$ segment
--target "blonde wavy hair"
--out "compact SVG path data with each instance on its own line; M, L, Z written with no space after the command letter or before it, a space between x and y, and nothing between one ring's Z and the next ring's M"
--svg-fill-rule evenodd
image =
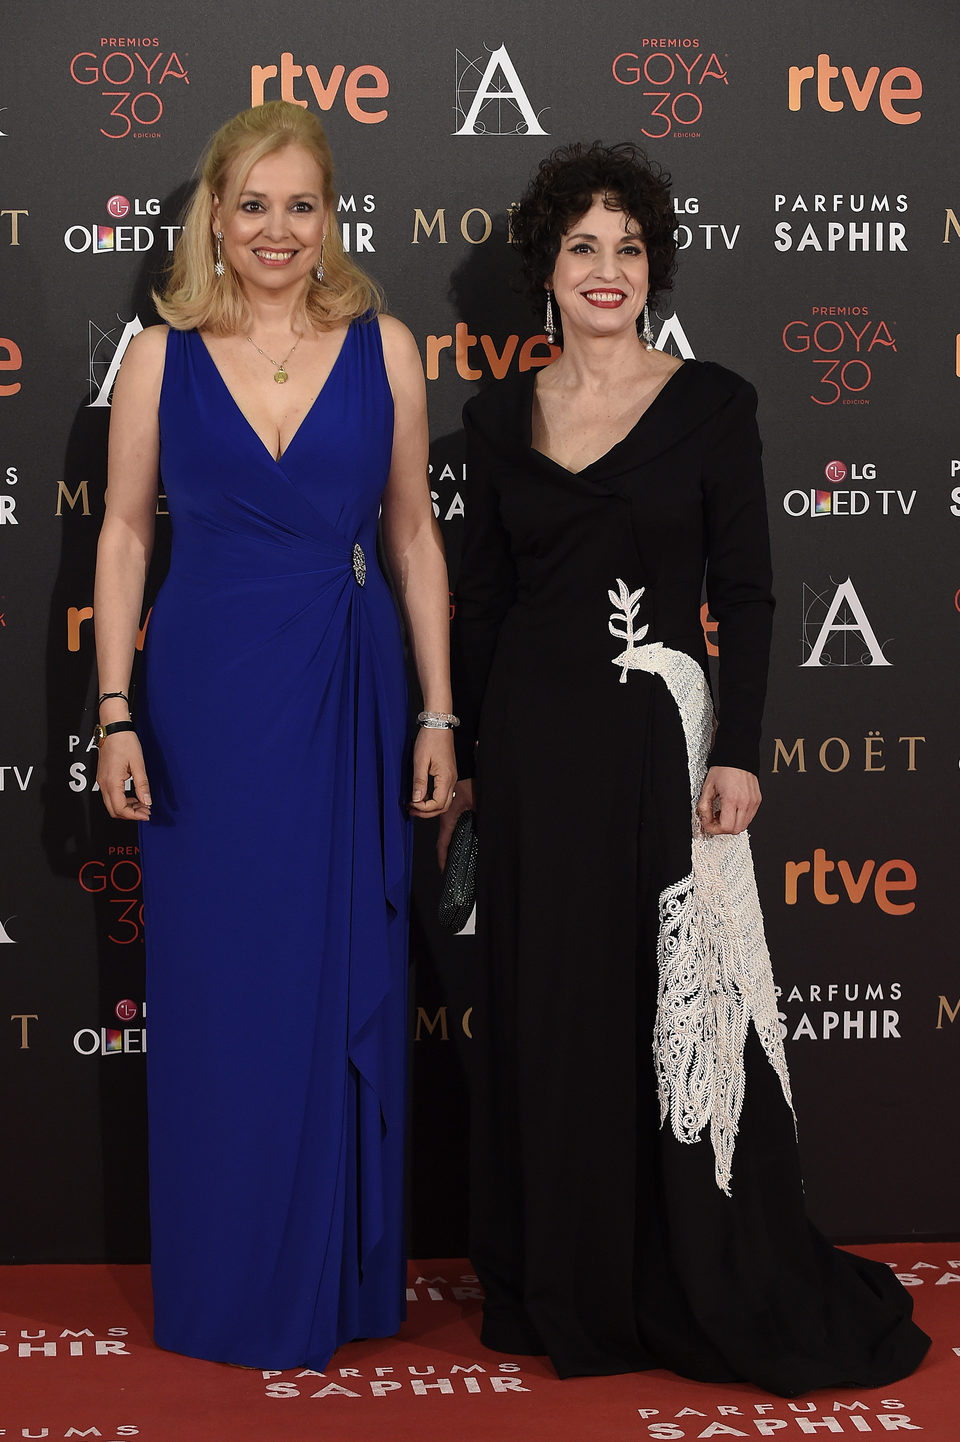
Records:
M323 200L327 221L323 252L324 280L318 283L312 271L304 291L303 306L306 319L323 329L384 309L383 296L376 284L345 254L335 217L336 201L331 150L319 118L300 106L286 101L272 101L238 113L214 134L201 160L199 181L185 213L182 231L176 243L167 282L162 293L153 292L154 305L162 318L176 330L203 329L217 335L237 334L249 329L250 311L235 273L224 254L225 274L220 278L214 273L215 241L211 227L212 197L219 197L222 211L229 214L235 207L252 167L261 159L290 145L299 145L314 157L323 175Z

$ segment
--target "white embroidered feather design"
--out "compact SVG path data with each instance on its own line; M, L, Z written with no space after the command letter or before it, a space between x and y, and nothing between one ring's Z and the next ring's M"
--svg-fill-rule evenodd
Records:
M751 1019L792 1111L792 1098L748 835L708 836L701 831L696 813L712 737L713 717L708 687L700 666L690 656L657 643L637 644L649 628L633 629L643 590L632 592L618 579L619 594L608 592L618 609L609 622L610 633L629 642L627 648L613 660L625 682L628 670L643 670L661 676L678 706L686 740L691 802L692 836L690 873L664 890L659 899L658 969L659 985L654 1050L662 1123L669 1115L674 1136L681 1142L696 1143L709 1123L717 1185L729 1195L735 1141L745 1093L744 1049Z

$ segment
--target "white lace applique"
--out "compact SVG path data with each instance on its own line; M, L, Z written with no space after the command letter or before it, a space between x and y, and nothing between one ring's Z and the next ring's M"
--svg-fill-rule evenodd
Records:
M607 592L615 608L609 622L610 633L629 644L614 660L625 683L629 669L660 675L677 704L685 734L691 799L692 837L690 873L664 890L659 899L659 989L653 1048L663 1124L669 1115L674 1136L681 1142L696 1143L709 1122L717 1185L730 1195L733 1154L745 1090L744 1049L751 1019L792 1112L792 1098L748 835L707 836L701 831L696 812L712 738L713 716L710 695L702 669L690 656L657 643L639 644L649 627L633 630L643 589L633 592L619 579L617 592Z

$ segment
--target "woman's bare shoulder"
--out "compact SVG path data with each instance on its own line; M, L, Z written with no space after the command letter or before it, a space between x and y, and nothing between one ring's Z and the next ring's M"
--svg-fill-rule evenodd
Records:
M139 375L154 374L158 366L162 370L170 327L165 324L157 324L146 328L136 334L129 342L123 357L122 368L129 374L134 371Z
M395 316L380 314L377 318L385 357L388 362L394 361L402 363L420 355L413 335L409 328Z
M410 330L395 317L380 315L377 319L380 331L384 363L388 380L395 403L407 398L421 409L424 404L424 390L425 386L422 362L417 344Z
M133 337L127 345L117 378L114 399L130 397L138 401L144 401L158 397L164 370L167 339L170 329L165 323L146 328Z

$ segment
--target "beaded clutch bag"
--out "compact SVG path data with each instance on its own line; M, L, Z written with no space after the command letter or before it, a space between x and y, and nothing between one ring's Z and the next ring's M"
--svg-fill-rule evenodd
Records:
M461 930L469 918L475 904L476 886L477 838L474 811L467 810L461 813L455 825L449 845L443 883L438 910L439 921L442 926L454 932Z

